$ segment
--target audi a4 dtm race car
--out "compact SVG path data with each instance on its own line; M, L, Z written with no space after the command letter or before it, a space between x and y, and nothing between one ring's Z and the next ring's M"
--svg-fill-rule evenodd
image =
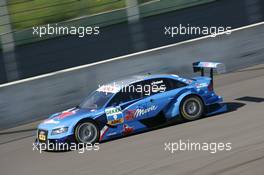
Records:
M194 72L201 72L201 76L189 79L170 74L164 75L133 76L129 78L101 86L93 92L78 106L68 110L54 114L38 125L36 143L73 143L94 143L147 130L161 123L180 117L185 120L192 121L206 115L210 115L226 111L226 107L222 102L222 98L215 93L213 87L213 72L223 73L225 69L224 65L220 63L208 62L196 62L192 64ZM210 70L210 77L204 76L206 67Z

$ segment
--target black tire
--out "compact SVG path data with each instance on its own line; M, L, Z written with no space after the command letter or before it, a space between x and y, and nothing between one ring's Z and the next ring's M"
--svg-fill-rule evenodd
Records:
M180 106L180 112L183 119L189 121L197 120L197 119L201 118L204 112L204 105L202 101L199 97L192 95L193 96L188 96L185 98L183 100Z
M75 131L74 133L76 142L79 143L89 144L89 143L93 144L99 142L100 132L98 126L94 123L96 122L89 121L85 121L80 123L76 126Z

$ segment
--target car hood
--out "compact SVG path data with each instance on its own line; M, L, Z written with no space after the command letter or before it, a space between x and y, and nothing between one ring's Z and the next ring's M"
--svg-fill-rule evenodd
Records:
M43 121L43 122L39 124L38 128L46 129L58 127L69 126L74 125L80 120L84 118L90 118L94 119L95 118L103 113L103 110L94 110L78 108L72 108L52 115L47 119Z

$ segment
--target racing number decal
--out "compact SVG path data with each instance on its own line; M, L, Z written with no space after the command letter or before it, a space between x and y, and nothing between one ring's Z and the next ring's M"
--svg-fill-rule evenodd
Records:
M38 136L39 140L43 141L47 140L46 139L45 133L41 131Z
M39 138L39 140L45 141L46 139L45 135L41 135L40 133Z
M110 125L115 125L123 123L124 121L123 115L120 107L111 107L106 109L105 108L105 112L107 117L107 123Z

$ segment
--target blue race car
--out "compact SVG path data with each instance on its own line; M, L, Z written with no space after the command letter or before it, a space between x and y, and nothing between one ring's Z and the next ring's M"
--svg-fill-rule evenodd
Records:
M206 115L210 115L226 111L226 106L221 103L223 98L215 94L213 87L213 72L223 73L225 69L224 65L220 63L208 62L197 62L193 64L194 72L201 72L201 76L190 79L180 77L176 75L166 74L168 75L157 75L135 76L112 83L101 86L95 91L90 94L80 105L62 112L51 115L48 119L39 124L37 132L37 142L39 143L48 141L52 143L94 143L147 130L153 127L173 119L180 117L185 120L190 121L198 119ZM205 77L205 68L210 68L210 77Z

